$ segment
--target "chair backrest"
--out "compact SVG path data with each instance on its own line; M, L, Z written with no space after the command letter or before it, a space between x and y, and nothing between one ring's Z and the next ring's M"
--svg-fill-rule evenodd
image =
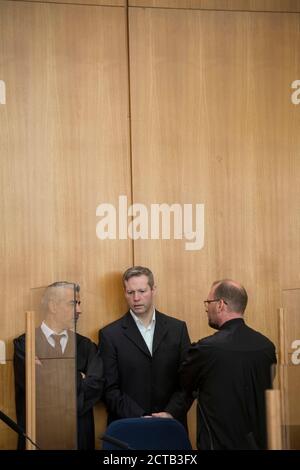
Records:
M127 418L114 421L107 428L103 441L103 450L116 450L122 447L105 441L105 435L119 440L128 445L129 449L138 450L191 450L192 448L186 431L183 425L175 419L163 418Z

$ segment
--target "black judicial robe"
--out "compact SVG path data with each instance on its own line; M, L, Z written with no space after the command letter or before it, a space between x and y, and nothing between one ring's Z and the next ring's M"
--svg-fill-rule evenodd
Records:
M193 344L189 350L180 371L182 385L188 393L198 397L198 405L197 410L198 426L197 449L266 449L265 402L265 390L272 387L272 365L276 363L275 347L271 341L263 335L247 326L242 318L238 318L225 322L218 332Z
M93 405L101 398L104 384L103 371L103 365L95 344L87 338L79 334L68 331L69 339L64 353L59 358L50 345L39 327L36 332L36 355L42 364L36 366L37 395L37 434L40 438L38 444L43 450L43 443L50 439L54 448L68 448L74 444L74 436L66 437L64 431L68 427L72 429L72 420L76 419L76 407L77 413L78 449L94 449L95 443ZM25 334L14 340L14 356L15 390L17 421L24 430L26 413L25 406ZM18 449L26 448L24 439L19 439ZM75 349L76 353L76 371L75 368ZM75 421L73 428L75 431L76 425ZM83 379L81 372L85 375Z

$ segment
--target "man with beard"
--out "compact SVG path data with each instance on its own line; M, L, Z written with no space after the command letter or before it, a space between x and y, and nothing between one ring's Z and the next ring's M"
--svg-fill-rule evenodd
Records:
M243 318L248 298L245 288L237 282L227 279L214 282L204 303L210 326L218 331L213 335L205 338L192 345L187 354L180 371L182 385L186 392L198 399L197 418L198 428L197 445L198 449L266 449L265 408L265 390L272 387L272 365L276 363L275 347L269 339L246 325Z

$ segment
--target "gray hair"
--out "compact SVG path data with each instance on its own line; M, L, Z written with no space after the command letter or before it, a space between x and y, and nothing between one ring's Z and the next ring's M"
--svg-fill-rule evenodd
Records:
M133 266L125 271L122 278L123 282L123 286L125 287L125 281L127 281L132 277L145 275L148 279L148 283L151 289L153 289L154 285L154 278L153 274L150 269L140 266Z
M67 289L65 288L73 289L75 297L75 293L79 293L80 289L80 285L72 282L66 281L57 281L47 286L43 295L41 302L43 309L47 309L50 300L55 299L57 298L60 291L60 289Z

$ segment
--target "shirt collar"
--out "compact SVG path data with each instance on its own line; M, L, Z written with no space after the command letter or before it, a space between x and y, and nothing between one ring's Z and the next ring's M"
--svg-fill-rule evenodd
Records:
M138 316L137 317L134 313L130 308L130 313L134 320L136 324L144 327L144 328L148 328L152 326L155 322L156 317L155 308L153 308L153 313L152 318L148 326L146 327L145 326Z
M48 340L51 335L53 334L57 335L57 333L50 328L49 328L47 324L43 321L41 325L41 329L44 334ZM64 330L59 333L59 336L65 336L68 340L68 334L67 330Z
M219 329L219 330L229 328L232 326L236 325L240 323L244 323L244 319L241 317L237 317L239 318L234 318L229 320L224 323L223 324Z

